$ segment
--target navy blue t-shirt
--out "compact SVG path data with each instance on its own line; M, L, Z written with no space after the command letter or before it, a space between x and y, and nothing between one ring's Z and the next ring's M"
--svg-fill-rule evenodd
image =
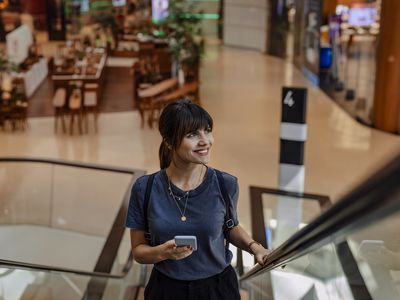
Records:
M232 253L225 247L223 226L226 208L220 188L215 170L209 167L204 181L196 188L189 192L185 216L188 218L185 222L181 221L181 214L174 200L168 192L168 180L165 170L158 171L155 175L148 207L148 222L154 245L158 245L172 239L177 235L193 235L197 237L197 250L187 257L181 260L165 260L155 264L155 268L162 273L172 278L182 280L194 280L212 276L221 272L231 263ZM145 230L143 210L143 205L146 186L149 174L139 178L132 187L131 195L126 222L126 227L133 229ZM232 217L236 226L238 223L236 210L239 190L238 189L237 178L226 173L222 173L227 191L229 193ZM183 197L185 192L170 183L175 196ZM180 206L183 212L184 201L181 200Z

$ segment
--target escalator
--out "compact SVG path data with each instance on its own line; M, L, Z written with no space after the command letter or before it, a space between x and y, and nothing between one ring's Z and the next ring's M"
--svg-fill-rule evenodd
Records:
M286 206L289 202L287 198L292 198L292 205L304 206L299 211L306 215L311 212L306 199L314 198L322 204L322 212L308 224L298 224L297 229L283 220L284 230L279 230L280 222L275 220L275 238L285 232L293 231L288 239L275 245L267 264L262 267L258 265L240 277L241 287L247 291L250 300L265 299L300 299L304 300L335 299L372 299L381 300L400 299L400 157L399 155L332 206L324 197L307 196L291 193L265 191L259 190L259 194L268 194L267 198L278 195ZM264 214L257 222L266 233L258 233L265 246L270 242L274 243L274 236L269 240L271 212L266 217L264 212L269 212L272 205L269 200L268 209L262 208ZM253 205L253 210L260 210L260 205L265 205L265 199ZM258 189L251 191L255 195ZM278 211L280 203L275 206ZM297 204L293 202L295 197Z
M129 232L123 227L128 203L130 186L144 171L50 160L13 158L0 158L0 299L12 300L17 299L137 299L148 274L147 270L133 261L130 250ZM400 156L398 156L356 188L333 205L325 195L299 194L262 188L251 188L252 202L253 236L265 245L274 249L265 266L254 265L249 256L239 254L234 260L240 277L243 299L300 299L304 300L337 299L400 299ZM288 210L293 217L289 218L281 213Z
M0 158L0 299L12 300L17 299L72 299L134 299L144 281L143 268L132 261L129 233L125 229L125 218L129 200L131 184L145 172L139 170L107 167L100 165L77 163L55 160L20 158Z

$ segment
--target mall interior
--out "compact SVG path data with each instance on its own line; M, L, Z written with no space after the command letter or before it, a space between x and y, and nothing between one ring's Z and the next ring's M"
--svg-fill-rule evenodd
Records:
M124 224L132 185L141 175L159 171L158 150L162 140L158 131L158 118L165 105L186 97L205 108L214 119L214 138L210 166L238 177L240 193L237 209L240 225L271 252L264 267L256 264L252 255L230 245L242 299L346 299L400 299L400 166L400 34L400 0L26 0L0 0L0 300L32 299L144 299L143 292L152 266L137 264L132 257L129 233Z

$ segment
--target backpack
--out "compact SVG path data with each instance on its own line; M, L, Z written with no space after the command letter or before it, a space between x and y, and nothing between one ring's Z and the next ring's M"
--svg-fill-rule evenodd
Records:
M226 188L224 179L221 171L215 169L219 185L225 205L226 211L224 218L224 234L226 242L225 246L227 250L229 246L229 231L236 225L231 217L232 215L230 203L230 198ZM153 183L156 173L154 173L149 176L146 187L145 194L143 209L145 226L145 238L152 246L152 239L149 227L147 215L148 211L148 207Z

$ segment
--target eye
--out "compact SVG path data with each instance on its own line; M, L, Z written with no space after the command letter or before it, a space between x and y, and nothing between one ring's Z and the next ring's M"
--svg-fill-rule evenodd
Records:
M194 132L189 132L186 136L187 138L191 138L196 136L197 135L197 131L192 131Z
M208 133L212 132L212 130L210 126L208 126L205 128L205 132Z

